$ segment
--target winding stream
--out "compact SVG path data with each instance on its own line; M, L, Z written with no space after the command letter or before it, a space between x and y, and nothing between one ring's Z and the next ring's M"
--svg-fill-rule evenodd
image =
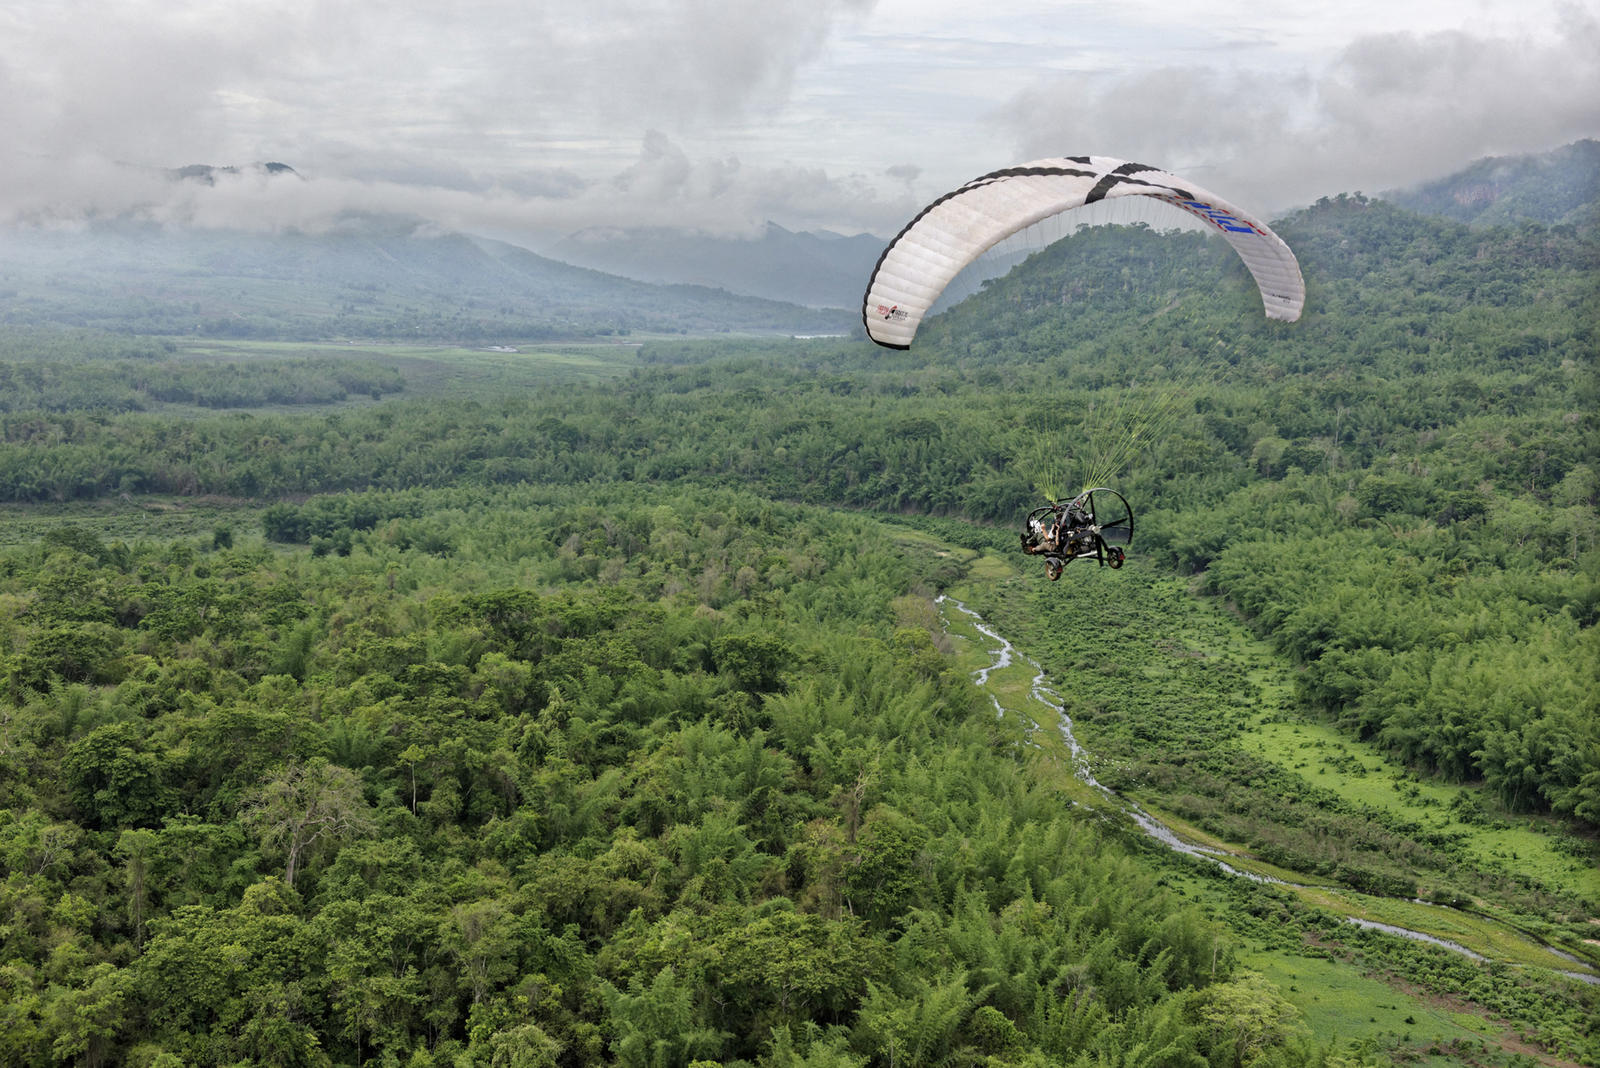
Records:
M1074 736L1072 722L1058 694L1049 688L1041 664L1017 651L1013 645L984 621L980 614L960 601L941 595L936 601L948 604L971 619L971 626L991 642L988 651L994 660L987 666L972 672L973 680L988 693L999 716L1007 711L987 684L992 673L1008 668L1020 660L1035 670L1030 695L1056 712L1059 730L1073 760L1076 777L1119 806L1147 836L1179 854L1205 860L1229 874L1259 883L1303 888L1303 885L1235 868L1225 861L1229 854L1188 842L1130 800L1119 796L1094 778L1086 753ZM1440 947L1478 961L1489 959L1461 944L1426 933L1356 917L1344 916L1347 923ZM1564 975L1589 984L1600 984L1600 976L1590 972L1562 971ZM1551 948L1558 956L1569 956Z

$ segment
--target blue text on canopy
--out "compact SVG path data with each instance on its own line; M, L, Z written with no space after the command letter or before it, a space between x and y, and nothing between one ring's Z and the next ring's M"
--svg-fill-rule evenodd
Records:
M1229 213L1215 206L1192 200L1179 200L1179 205L1211 221L1224 230L1243 233L1256 233L1256 228L1238 219Z

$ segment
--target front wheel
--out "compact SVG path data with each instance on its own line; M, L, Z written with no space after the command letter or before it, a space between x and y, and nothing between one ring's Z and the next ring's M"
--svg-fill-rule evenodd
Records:
M1119 569L1125 564L1125 554L1122 548L1115 546L1110 546L1107 551L1109 566L1113 569Z

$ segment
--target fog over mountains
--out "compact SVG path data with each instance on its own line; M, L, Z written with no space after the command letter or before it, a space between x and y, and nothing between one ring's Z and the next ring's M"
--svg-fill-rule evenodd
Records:
M246 230L121 217L0 229L0 325L70 325L157 334L283 338L375 338L466 342L676 333L838 334L857 329L862 286L888 238L880 235L793 232L773 222L749 239L670 229L591 228L572 234L541 254L509 243L441 229L426 220L391 215L345 213L323 230ZM1455 174L1384 198L1421 213L1443 215L1475 226L1523 222L1592 226L1600 175L1600 142L1585 140L1535 155L1485 159ZM166 181L191 184L201 191L245 177L281 189L315 185L284 162L239 167L190 165L167 172Z
M98 221L68 229L12 228L0 236L0 324L90 327L156 334L302 339L350 337L465 342L664 333L842 333L852 328L854 312L810 308L702 286L650 284L556 261L504 242L440 230L418 219L348 215L323 233L210 229L125 220Z
M1385 195L1387 199L1422 213L1446 216L1476 226L1530 221L1548 225L1581 224L1600 195L1600 141L1586 139L1543 153L1482 159L1452 175L1405 190Z
M740 239L662 228L590 228L574 233L544 251L554 259L648 282L698 284L817 307L851 307L860 301L865 280L884 248L884 237L863 233L847 236L829 232L792 232L769 220L757 237Z

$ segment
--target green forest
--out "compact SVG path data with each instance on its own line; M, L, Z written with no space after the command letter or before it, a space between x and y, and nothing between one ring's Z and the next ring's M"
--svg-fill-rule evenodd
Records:
M627 344L490 337L497 351L327 339L251 343L21 324L0 328L0 1062L21 1065L589 1065L668 1066L1600 1064L1600 378L1600 242L1590 222L1473 226L1347 195L1274 222L1306 272L1308 314L1296 325L1265 321L1248 276L1218 240L1137 226L1083 229L925 325L912 352L880 351L861 339L633 336ZM1057 584L1016 548L1022 515L1093 480L1118 488L1137 515L1126 569L1074 562ZM982 634L958 604L1032 660L1055 697L992 667ZM1131 803L1255 880L1160 844L1127 817ZM1371 928L1378 922L1453 943L1444 948ZM1070 752L1053 717L1065 712L1084 753Z

